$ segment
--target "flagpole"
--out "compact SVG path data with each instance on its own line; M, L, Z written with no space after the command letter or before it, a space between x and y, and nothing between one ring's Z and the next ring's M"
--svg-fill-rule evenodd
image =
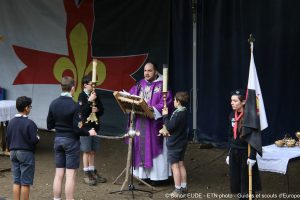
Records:
M249 163L248 168L248 172L249 188L249 200L252 200L252 167ZM255 40L255 39L251 33L248 40L248 41L250 44L250 57L251 57L253 50L253 43ZM248 158L250 157L251 149L251 147L249 143L248 144Z
M250 164L249 163L248 168L249 183L249 200L252 200L252 168ZM250 144L248 144L248 159L250 156L251 147Z

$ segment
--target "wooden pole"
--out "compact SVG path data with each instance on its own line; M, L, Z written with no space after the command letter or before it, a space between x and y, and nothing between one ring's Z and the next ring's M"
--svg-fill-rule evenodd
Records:
M252 200L252 167L249 163L248 168L249 183L249 200ZM248 157L250 157L251 147L249 143L248 146Z
M252 200L252 167L249 163L248 168L249 184L249 200ZM253 35L251 34L250 33L248 41L250 44L251 53L253 50L253 44L255 41L255 39ZM248 145L248 158L250 157L251 149L251 147L249 143Z
M132 167L134 166L131 166L132 152L132 142L133 138L129 137L128 150L128 154L127 158L126 167L125 179L122 185L121 190L122 192L126 184L128 184L129 180L129 175L130 167Z

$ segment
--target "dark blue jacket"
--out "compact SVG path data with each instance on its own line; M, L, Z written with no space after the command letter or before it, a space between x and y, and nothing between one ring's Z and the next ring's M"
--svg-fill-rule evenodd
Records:
M99 129L101 121L100 116L102 116L104 112L104 110L102 102L100 99L100 92L99 94L98 90L95 90L97 97L95 101L97 107L99 111L96 114L97 119L98 117L98 124L95 124L95 122L91 123L91 122L86 123L87 121L87 119L92 111L92 102L89 102L88 100L89 96L83 91L79 94L78 101L79 106L80 104L80 109L81 119L83 123L83 125L87 128L95 128L96 132Z
M19 116L21 117L15 117L9 121L6 134L6 142L9 150L22 150L35 151L36 145L39 141L39 139L37 136L38 129L35 123L31 120L26 117Z
M47 126L48 130L55 129L56 133L55 137L65 137L70 138L79 139L79 136L89 136L88 129L84 128L81 128L80 122L81 124L79 109L79 105L70 97L65 96L61 96L51 102L48 113L47 120Z
M175 112L170 121L167 115L163 115L163 121L166 127L170 134L170 137L167 137L167 143L166 143L168 150L177 150L186 148L187 142L188 144L187 125L187 111L185 110L183 111Z

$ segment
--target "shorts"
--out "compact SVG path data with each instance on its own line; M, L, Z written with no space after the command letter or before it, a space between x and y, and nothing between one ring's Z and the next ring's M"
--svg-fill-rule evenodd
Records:
M35 170L35 157L33 152L32 151L20 150L13 150L11 151L10 152L10 160L12 161L12 165L13 177L14 184L25 185L33 185L34 174Z
M57 168L78 169L80 164L80 141L77 139L62 137L56 137L55 140L54 144L55 158L56 168Z
M175 149L168 149L167 157L168 161L171 165L175 163L178 163L180 161L184 161L184 158L186 150L186 146L181 148Z
M100 139L99 137L91 136L81 136L80 139L80 143L81 143L80 147L81 151L86 152L94 151L95 152L99 150L100 146Z

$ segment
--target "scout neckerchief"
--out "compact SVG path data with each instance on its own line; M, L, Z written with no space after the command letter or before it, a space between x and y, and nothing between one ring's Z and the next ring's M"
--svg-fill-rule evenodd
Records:
M71 93L69 92L63 92L62 91L61 96L72 97Z
M25 115L19 113L14 115L16 116L14 117L27 117L29 116Z
M242 112L238 115L237 111L235 111L235 114L234 119L235 119L233 131L234 131L234 139L236 139L237 135L237 133L238 123L242 116L243 116L243 112Z
M177 106L179 107L172 113L170 120L171 120L175 113L186 110L186 107L181 106Z

